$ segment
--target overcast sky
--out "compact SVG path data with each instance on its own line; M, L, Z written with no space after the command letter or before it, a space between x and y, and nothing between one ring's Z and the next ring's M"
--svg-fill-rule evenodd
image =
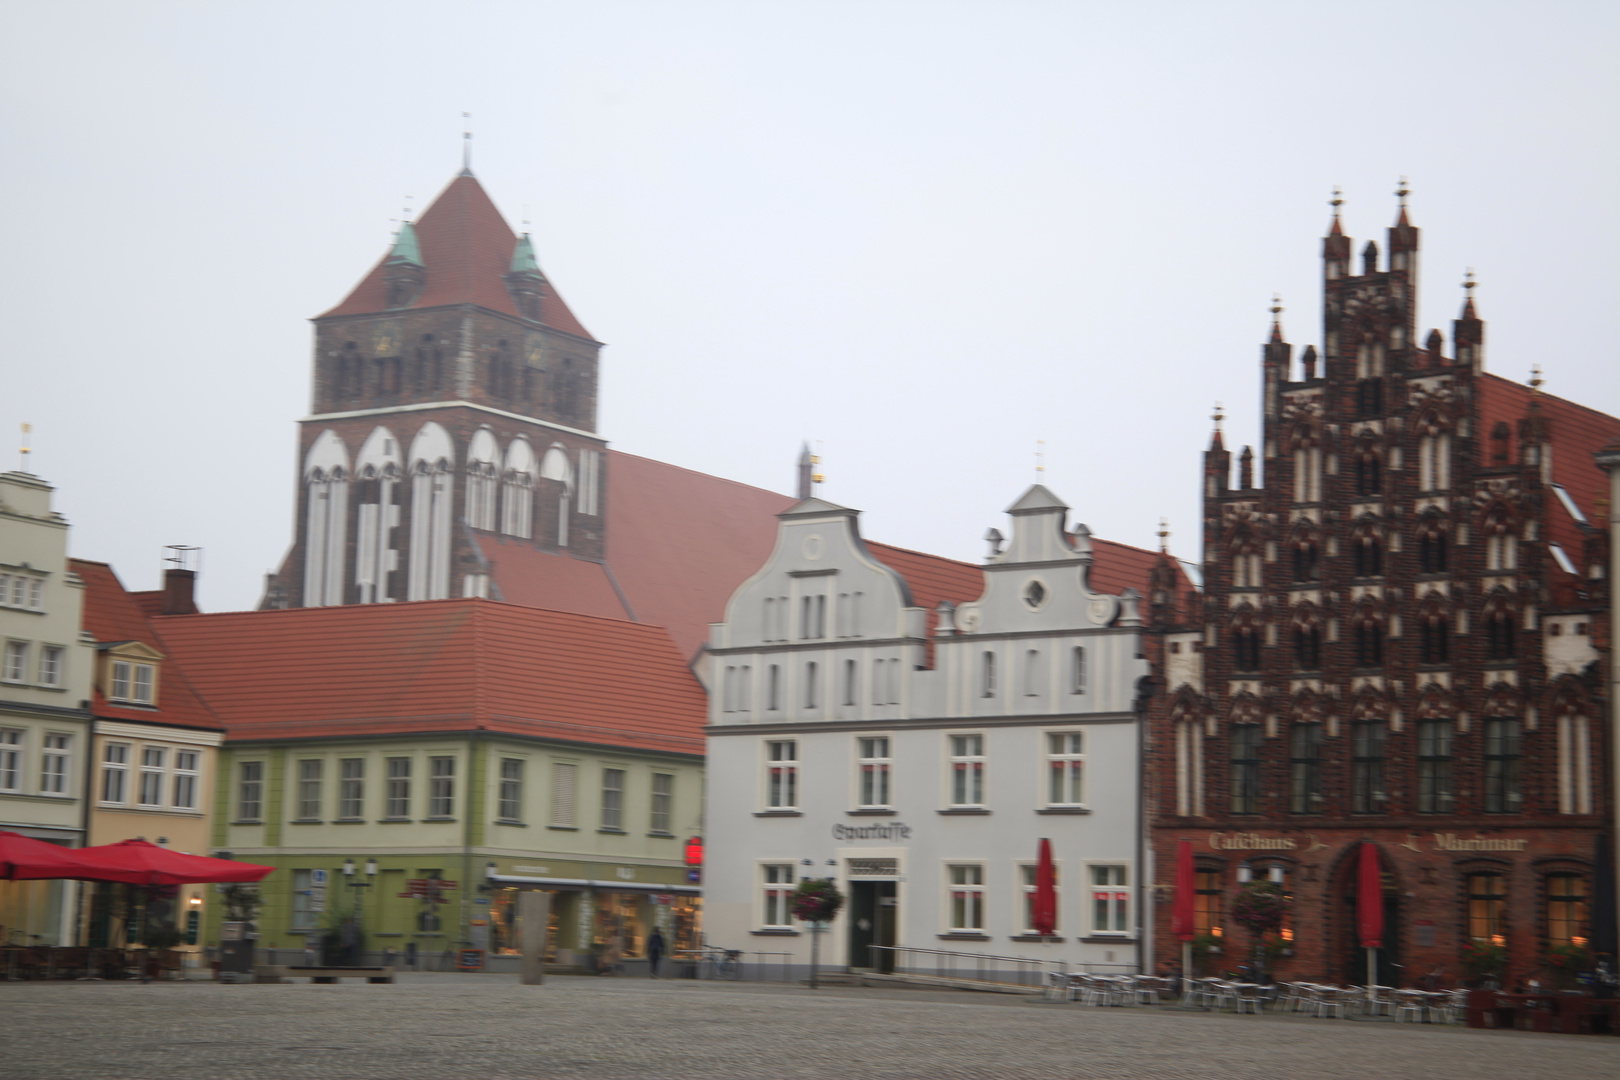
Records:
M459 169L463 110L473 113L475 171L515 227L529 217L543 267L605 351L600 429L616 448L786 492L801 439L821 448L827 499L863 509L866 536L976 561L984 532L1034 477L1036 439L1046 440L1047 482L1098 535L1147 547L1167 515L1178 555L1197 558L1198 473L1214 401L1228 407L1230 446L1256 439L1259 354L1273 291L1283 294L1285 334L1298 346L1320 342L1319 244L1336 183L1356 249L1393 223L1397 179L1410 177L1412 221L1422 228L1420 334L1457 316L1464 268L1476 268L1490 370L1521 381L1540 363L1550 392L1620 412L1614 328L1619 5L1605 3L769 3L100 3L13 0L0 41L0 435L7 469L20 421L35 424L30 469L55 484L75 555L112 562L131 588L153 587L165 543L203 546L205 609L250 608L291 540L297 419L309 409L310 318L338 301L387 248L392 220L436 194Z

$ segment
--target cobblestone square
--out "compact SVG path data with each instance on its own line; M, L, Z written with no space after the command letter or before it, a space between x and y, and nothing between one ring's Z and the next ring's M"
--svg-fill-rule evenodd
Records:
M964 1078L1307 1078L1313 1080L1548 1078L1610 1080L1620 1073L1620 1039L1273 1016L1228 1016L1143 1008L1096 1009L1019 997L933 990L830 988L660 980L555 978L536 988L501 975L409 974L393 985L226 985L211 983L0 983L0 1076L9 1080L418 1080L506 1080L510 1078L842 1078L880 1080Z

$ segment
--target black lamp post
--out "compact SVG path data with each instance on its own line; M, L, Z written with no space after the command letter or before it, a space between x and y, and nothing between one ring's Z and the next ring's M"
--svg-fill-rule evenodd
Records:
M362 930L363 894L357 890L370 888L379 869L374 858L368 858L364 867L364 880L357 880L356 866L352 859L345 859L342 869L347 885L353 890L352 896L353 918L355 929L355 947L357 954L361 949L363 944L360 937Z

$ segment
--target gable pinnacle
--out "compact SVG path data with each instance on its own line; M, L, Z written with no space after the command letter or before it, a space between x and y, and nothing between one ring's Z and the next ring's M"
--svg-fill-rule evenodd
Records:
M1329 235L1343 235L1340 219L1340 207L1344 203L1340 187L1335 185L1333 189L1333 197L1329 200L1329 204L1333 209L1333 220L1330 228Z
M1274 293L1271 307L1269 309L1273 316L1273 323L1271 337L1272 342L1279 342L1283 341L1280 323L1280 315L1284 309L1281 303L1280 294Z
M1465 272L1465 278L1462 286L1465 291L1465 305L1462 317L1466 319L1478 318L1474 306L1473 290L1478 286L1473 269L1468 267Z
M1171 535L1168 525L1168 519L1161 516L1160 526L1156 534L1159 538L1161 552L1167 555L1169 554L1168 540Z
M1406 176L1401 176L1395 195L1399 198L1397 226L1409 226L1406 199L1410 192Z

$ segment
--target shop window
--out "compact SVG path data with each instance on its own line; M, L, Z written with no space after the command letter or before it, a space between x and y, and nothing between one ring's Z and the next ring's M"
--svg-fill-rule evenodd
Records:
M1520 811L1522 799L1520 787L1520 721L1510 718L1490 718L1485 721L1484 778L1485 811L1491 813L1511 813Z
M1548 943L1552 945L1584 944L1587 918L1587 889L1585 879L1575 874L1553 874L1546 877L1546 891Z
M1194 929L1197 934L1220 938L1223 932L1222 921L1222 875L1219 871L1197 870L1195 876Z
M1229 798L1230 812L1234 814L1254 814L1259 812L1260 794L1260 727L1256 724L1233 724L1230 730L1230 785Z
M1034 863L1023 863L1018 866L1021 891L1022 934L1035 934L1034 907L1038 866ZM1062 905L1060 891L1054 908L1053 933L1057 932ZM1053 878L1054 892L1058 892L1061 882L1059 868L1053 865Z
M1091 869L1092 885L1092 932L1102 934L1124 934L1131 929L1129 919L1129 893L1126 889L1128 871L1124 865L1093 865Z
M984 901L984 870L982 864L948 864L949 892L949 929L953 932L983 932L985 908Z
M1386 809L1386 794L1384 788L1385 749L1387 727L1382 721L1364 720L1354 724L1352 730L1352 812L1365 814L1380 813Z
M1052 732L1047 734L1047 772L1048 778L1047 801L1049 806L1081 806L1084 802L1084 733L1080 731Z
M1294 724L1290 736L1290 812L1298 814L1320 813L1324 798L1321 792L1321 768L1322 726L1316 723Z
M766 742L767 773L766 778L766 806L770 809L795 809L798 805L798 793L797 776L798 769L797 744L795 740L775 740Z
M1478 873L1467 876L1469 925L1469 936L1475 940L1501 944L1504 937L1505 881L1502 875L1493 873Z
M1426 719L1418 722L1418 777L1417 808L1420 813L1449 813L1453 810L1454 798L1452 778L1452 745L1453 723L1448 719Z
M890 781L892 761L890 757L890 740L886 737L862 737L857 740L859 759L859 807L864 808L888 808L891 803Z
M256 822L262 820L263 763L256 761L240 762L238 774L237 820L243 822Z
M314 882L314 871L307 869L293 870L292 881L291 914L289 929L293 931L311 931L318 929L324 897L317 895L317 887ZM324 893L325 889L321 887L319 892Z
M983 805L985 764L984 739L981 734L949 735L951 782L951 807L978 807Z

